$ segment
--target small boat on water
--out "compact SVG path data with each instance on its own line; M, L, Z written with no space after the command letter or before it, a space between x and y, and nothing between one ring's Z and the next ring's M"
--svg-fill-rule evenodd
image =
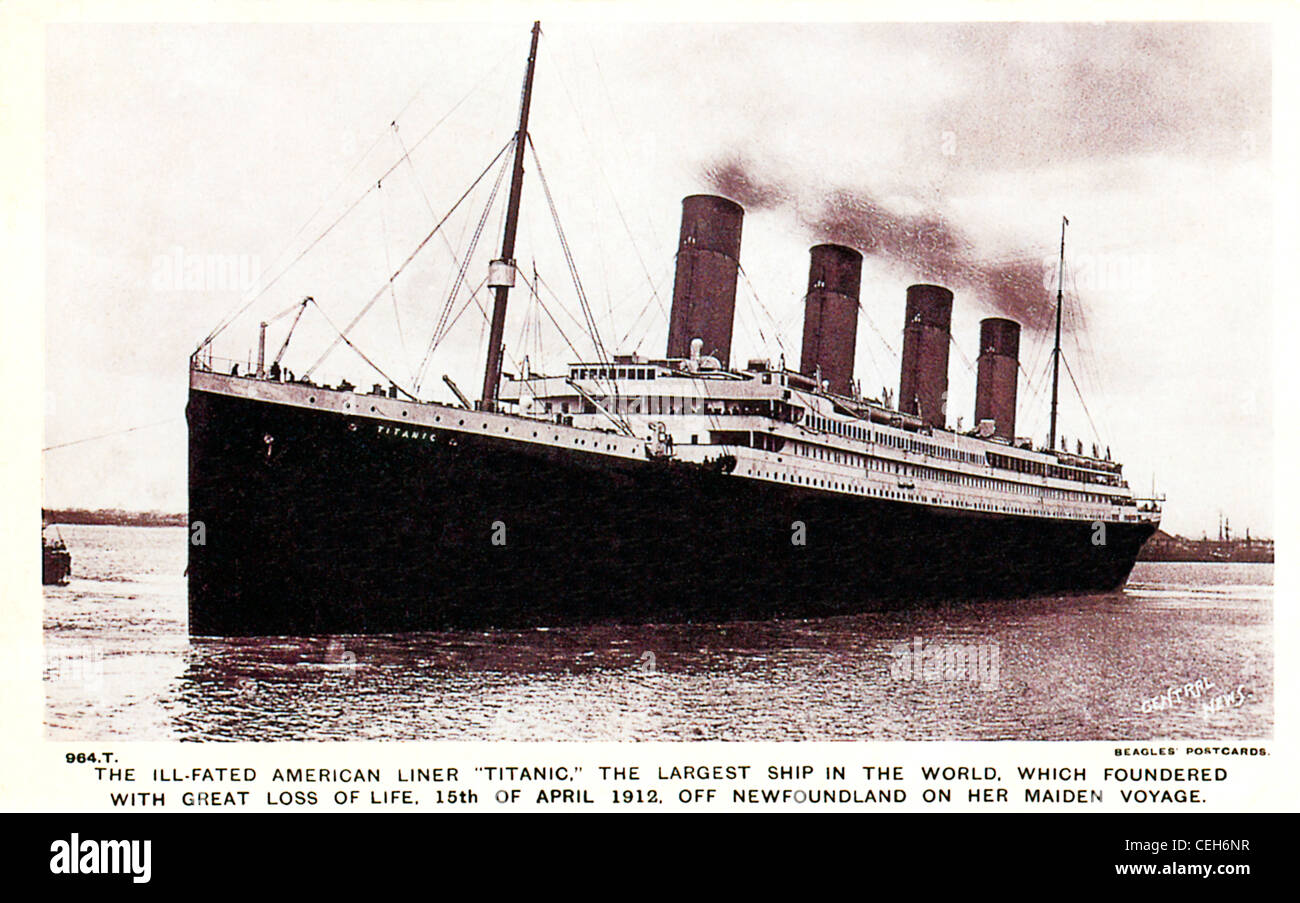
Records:
M56 526L54 539L49 538L43 527L42 534L43 576L42 581L44 585L65 585L68 581L71 571L71 556Z

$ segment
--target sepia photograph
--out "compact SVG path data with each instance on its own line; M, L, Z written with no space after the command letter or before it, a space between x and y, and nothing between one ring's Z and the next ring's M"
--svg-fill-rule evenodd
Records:
M44 436L41 449L45 735L48 740L487 740L671 741L1271 739L1274 733L1274 319L1273 39L1271 25L1220 22L624 23L558 17L553 21L298 24L54 23L46 26Z

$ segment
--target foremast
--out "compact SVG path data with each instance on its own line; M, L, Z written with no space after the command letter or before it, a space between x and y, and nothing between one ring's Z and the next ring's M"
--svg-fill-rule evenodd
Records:
M532 28L531 44L522 91L518 126L514 143L514 163L508 199L500 257L493 261L489 281L494 293L494 301L486 363L480 405L483 410L496 410L500 383L504 332L509 293L514 281L515 264L514 257L524 171L524 151L528 136L528 122L541 22L535 21Z

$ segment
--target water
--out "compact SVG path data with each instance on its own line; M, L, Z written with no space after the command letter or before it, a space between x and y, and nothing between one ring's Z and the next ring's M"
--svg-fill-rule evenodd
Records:
M62 526L74 562L69 586L45 588L47 736L55 740L472 739L476 740L1207 739L1270 738L1273 730L1272 564L1140 563L1121 594L964 604L818 620L707 625L609 626L528 631L191 641L186 634L185 528Z

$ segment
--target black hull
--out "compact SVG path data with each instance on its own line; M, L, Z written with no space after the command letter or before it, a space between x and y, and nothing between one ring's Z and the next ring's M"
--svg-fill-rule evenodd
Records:
M691 464L628 460L499 438L422 428L420 441L380 429L384 421L191 390L189 402L189 606L191 635L295 635L554 625L593 622L659 622L825 616L933 599L1012 598L1069 592L1114 590L1123 585L1152 524L1106 524L1105 545L1096 545L1091 524L922 506L752 480ZM806 545L792 544L796 521L804 525Z

